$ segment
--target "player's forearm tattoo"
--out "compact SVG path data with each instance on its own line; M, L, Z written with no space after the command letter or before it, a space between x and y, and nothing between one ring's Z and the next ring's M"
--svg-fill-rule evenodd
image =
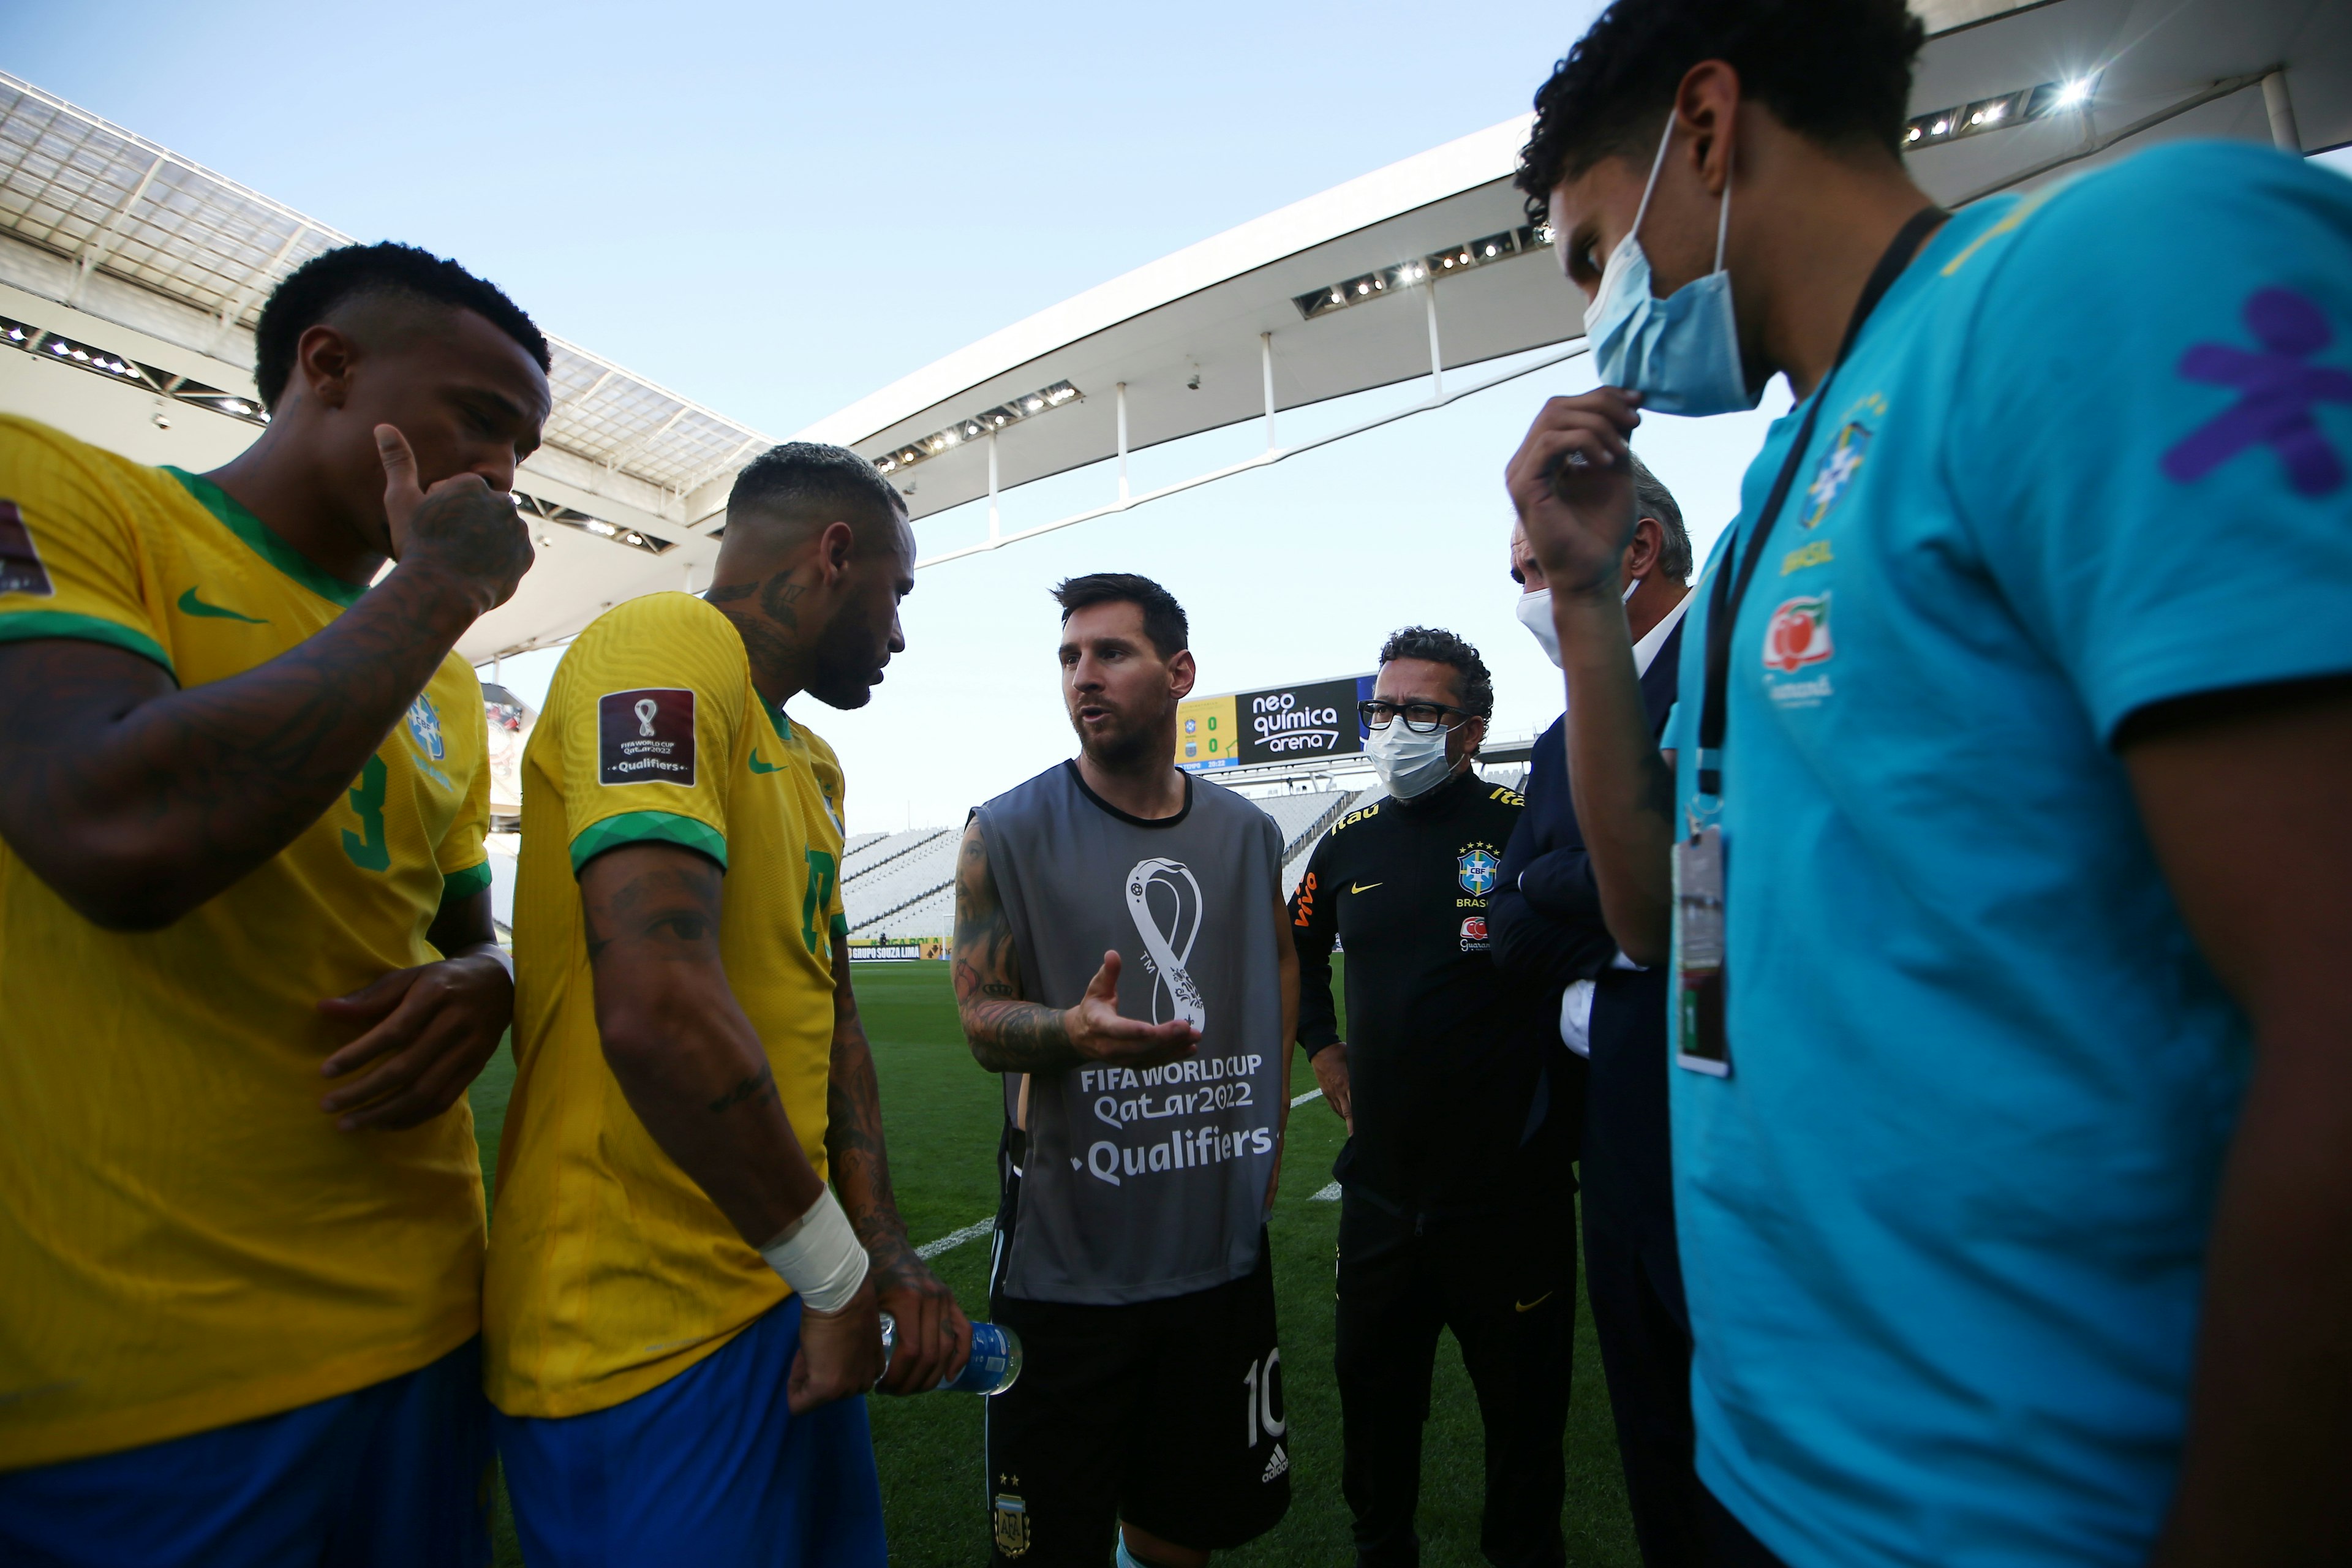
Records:
M250 872L342 803L375 751L433 675L471 616L428 584L395 573L317 634L273 659L230 678L179 690L162 668L134 654L82 640L34 640L0 647L0 731L9 738L0 777L0 830L39 876L100 918L110 912L127 924L165 924Z
M832 1176L858 1239L877 1260L889 1251L908 1250L904 1225L897 1211L882 1127L877 1084L869 1047L852 1002L844 996L837 1004L827 1095L827 1122L824 1142Z
M744 1101L763 1098L780 1100L772 1068L763 1066L758 1072L745 1079L717 1099L709 1102L709 1109L713 1114L723 1113Z
M962 1027L976 1060L985 1069L1001 1072L1059 1071L1077 1062L1061 1011L1019 999L1017 954L1009 921L989 869L985 843L976 822L967 826L959 853L952 978Z

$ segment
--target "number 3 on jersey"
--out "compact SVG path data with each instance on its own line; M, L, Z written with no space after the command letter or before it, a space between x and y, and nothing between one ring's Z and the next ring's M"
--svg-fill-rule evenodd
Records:
M824 915L829 907L837 871L837 862L831 853L809 848L805 851L808 871L803 907L803 938L809 952L814 956L823 951Z
M388 869L390 863L383 809L387 795L388 771L380 756L369 757L358 783L348 793L349 803L358 817L362 831L356 834L347 829L341 836L346 856L360 868L379 872Z

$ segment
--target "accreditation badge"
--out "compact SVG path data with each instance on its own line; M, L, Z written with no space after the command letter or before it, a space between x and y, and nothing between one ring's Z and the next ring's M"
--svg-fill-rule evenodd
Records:
M1677 1066L1719 1078L1730 1075L1725 1011L1724 858L1720 827L1710 824L1673 847L1673 870L1675 900L1674 931L1677 1031Z

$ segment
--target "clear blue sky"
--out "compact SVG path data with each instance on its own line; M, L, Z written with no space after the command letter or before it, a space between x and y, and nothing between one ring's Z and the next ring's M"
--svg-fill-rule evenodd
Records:
M1517 113L1598 5L1235 5L820 7L764 5L139 4L88 0L74 5L11 5L1 66L351 234L428 245L499 282L548 329L780 437L1015 319L1261 213ZM838 746L849 773L852 827L943 822L1069 752L1051 659L1056 625L1045 587L1075 571L1137 569L1165 580L1191 609L1204 690L1370 668L1383 634L1412 620L1450 626L1484 647L1498 679L1497 730L1532 730L1559 710L1557 678L1512 616L1500 469L1542 396L1587 384L1577 363L1262 472L995 554L925 572L905 615L910 644L868 709L845 716L802 700L794 708ZM1737 479L1782 393L1758 416L1652 423L1636 445L1682 500L1702 549L1735 509ZM1139 460L1139 484L1173 479L1246 451L1255 433L1202 438ZM1105 477L1082 473L1011 498L1007 526L1044 521L1092 502ZM948 513L922 529L931 548L970 536L971 519ZM534 700L547 670L512 660L505 674ZM1332 409L1285 426L1300 434L1338 416Z

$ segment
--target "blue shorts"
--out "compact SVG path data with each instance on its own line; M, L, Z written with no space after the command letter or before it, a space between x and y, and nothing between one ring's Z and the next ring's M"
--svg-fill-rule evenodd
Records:
M795 1417L786 1410L786 1383L800 1340L801 1301L794 1295L761 1316L722 1349L662 1384L611 1408L569 1418L492 1416L523 1551L532 1568L625 1568L654 1563L690 1563L696 1568L887 1568L879 1485L864 1399L849 1397Z
M491 1560L488 1512L493 1456L478 1338L418 1371L283 1413L115 1453L0 1474L0 1561L17 1568L274 1568L295 1563L334 1568L484 1568Z

